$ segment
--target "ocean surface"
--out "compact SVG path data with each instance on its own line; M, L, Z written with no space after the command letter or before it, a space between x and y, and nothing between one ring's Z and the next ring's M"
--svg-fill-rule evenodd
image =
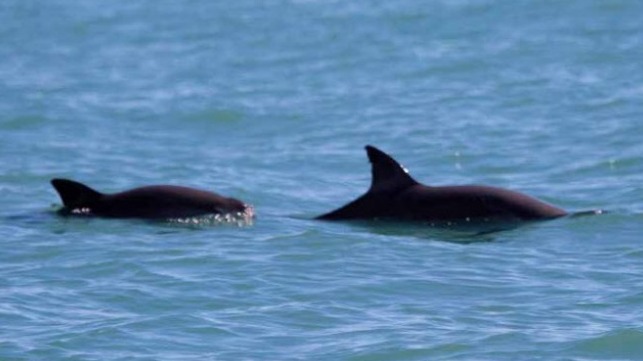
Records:
M2 0L0 12L0 360L643 360L643 2L623 0L457 0L345 1L331 0L141 1ZM555 220L488 234L386 222L323 222L312 219L359 196L370 186L370 167L363 149L367 143L381 148L403 163L415 178L427 184L488 184L525 192L571 211L602 209L606 214ZM109 193L148 184L174 184L206 189L244 200L254 206L258 217L250 224L220 223L182 225L176 223L60 217L55 212L62 204L48 180L68 177Z

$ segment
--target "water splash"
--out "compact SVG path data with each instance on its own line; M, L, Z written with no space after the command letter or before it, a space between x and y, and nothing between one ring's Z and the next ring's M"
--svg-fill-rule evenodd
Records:
M171 218L167 220L171 224L190 226L202 226L233 225L240 227L252 226L254 222L254 207L248 206L243 212L239 212L220 214L209 214L192 217Z

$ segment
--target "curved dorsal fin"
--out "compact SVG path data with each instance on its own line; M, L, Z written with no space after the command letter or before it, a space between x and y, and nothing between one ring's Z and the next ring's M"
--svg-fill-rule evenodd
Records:
M101 193L81 183L65 179L52 179L51 182L52 186L56 189L63 202L64 206L71 209L88 206L92 204L103 196Z
M409 174L408 171L389 155L370 145L365 146L370 163L372 164L372 182L369 191L393 191L413 185L418 184Z

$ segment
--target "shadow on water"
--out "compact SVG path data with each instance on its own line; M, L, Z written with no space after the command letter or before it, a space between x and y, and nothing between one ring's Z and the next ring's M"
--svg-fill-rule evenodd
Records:
M132 229L141 227L148 228L157 234L169 234L187 231L192 231L222 227L231 228L229 227L244 228L251 227L254 223L254 219L239 218L234 216L206 215L196 217L167 219L107 218L81 214L71 214L59 205L53 204L48 208L30 212L24 212L0 216L3 223L16 225L20 227L29 228L48 227L52 233L61 234L89 229L99 233L103 230L111 233L119 231L128 232Z
M435 240L453 243L466 244L492 242L499 241L501 235L516 229L533 225L533 223L504 222L459 224L453 223L432 223L404 221L380 220L373 220L371 221L352 221L351 224L357 226L375 234L389 236L405 236L429 240Z
M389 236L404 236L462 244L493 242L502 241L508 233L530 229L552 222L563 222L567 220L584 219L592 216L605 215L606 211L589 211L574 213L568 216L555 219L535 221L512 221L500 220L448 222L438 222L404 221L384 219L376 220L359 220L343 221L342 223L363 229L374 234Z
M491 242L496 242L506 238L506 234L519 230L532 229L549 222L561 222L588 219L592 216L601 216L607 223L608 219L642 215L623 212L588 211L575 213L563 218L545 221L527 222L490 221L484 222L451 222L431 223L415 221L378 220L359 220L336 222L316 220L309 215L295 215L288 218L311 222L306 226L313 227L318 223L320 228L325 224L341 225L359 229L374 234L388 236L406 236L422 239L464 244ZM61 206L53 204L48 208L33 212L23 212L16 214L1 215L2 223L18 225L27 228L39 227L48 223L53 233L65 233L75 229L79 230L88 228L114 230L114 221L120 224L119 228L131 229L129 226L142 225L155 229L158 234L174 233L189 230L200 230L222 226L227 227L245 228L252 227L257 219L241 220L234 218L221 218L217 216L208 216L185 219L153 220L131 219L106 219L88 216L71 215L61 212Z
M507 222L498 221L476 222L469 221L465 222L430 222L386 219L329 221L316 219L309 215L295 215L290 218L304 221L328 225L343 226L360 229L373 234L388 236L406 236L429 240L436 240L448 242L465 244L498 241L498 236L516 229L533 226L537 222Z

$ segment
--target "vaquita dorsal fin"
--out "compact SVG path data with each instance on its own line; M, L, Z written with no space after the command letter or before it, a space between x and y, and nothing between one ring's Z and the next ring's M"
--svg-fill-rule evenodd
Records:
M392 157L373 146L367 145L365 148L370 162L372 165L372 182L369 191L395 191L418 183L409 174L407 170L394 159Z
M65 179L52 179L51 183L58 193L63 202L64 206L70 208L86 207L92 204L103 196L101 193L81 183Z

